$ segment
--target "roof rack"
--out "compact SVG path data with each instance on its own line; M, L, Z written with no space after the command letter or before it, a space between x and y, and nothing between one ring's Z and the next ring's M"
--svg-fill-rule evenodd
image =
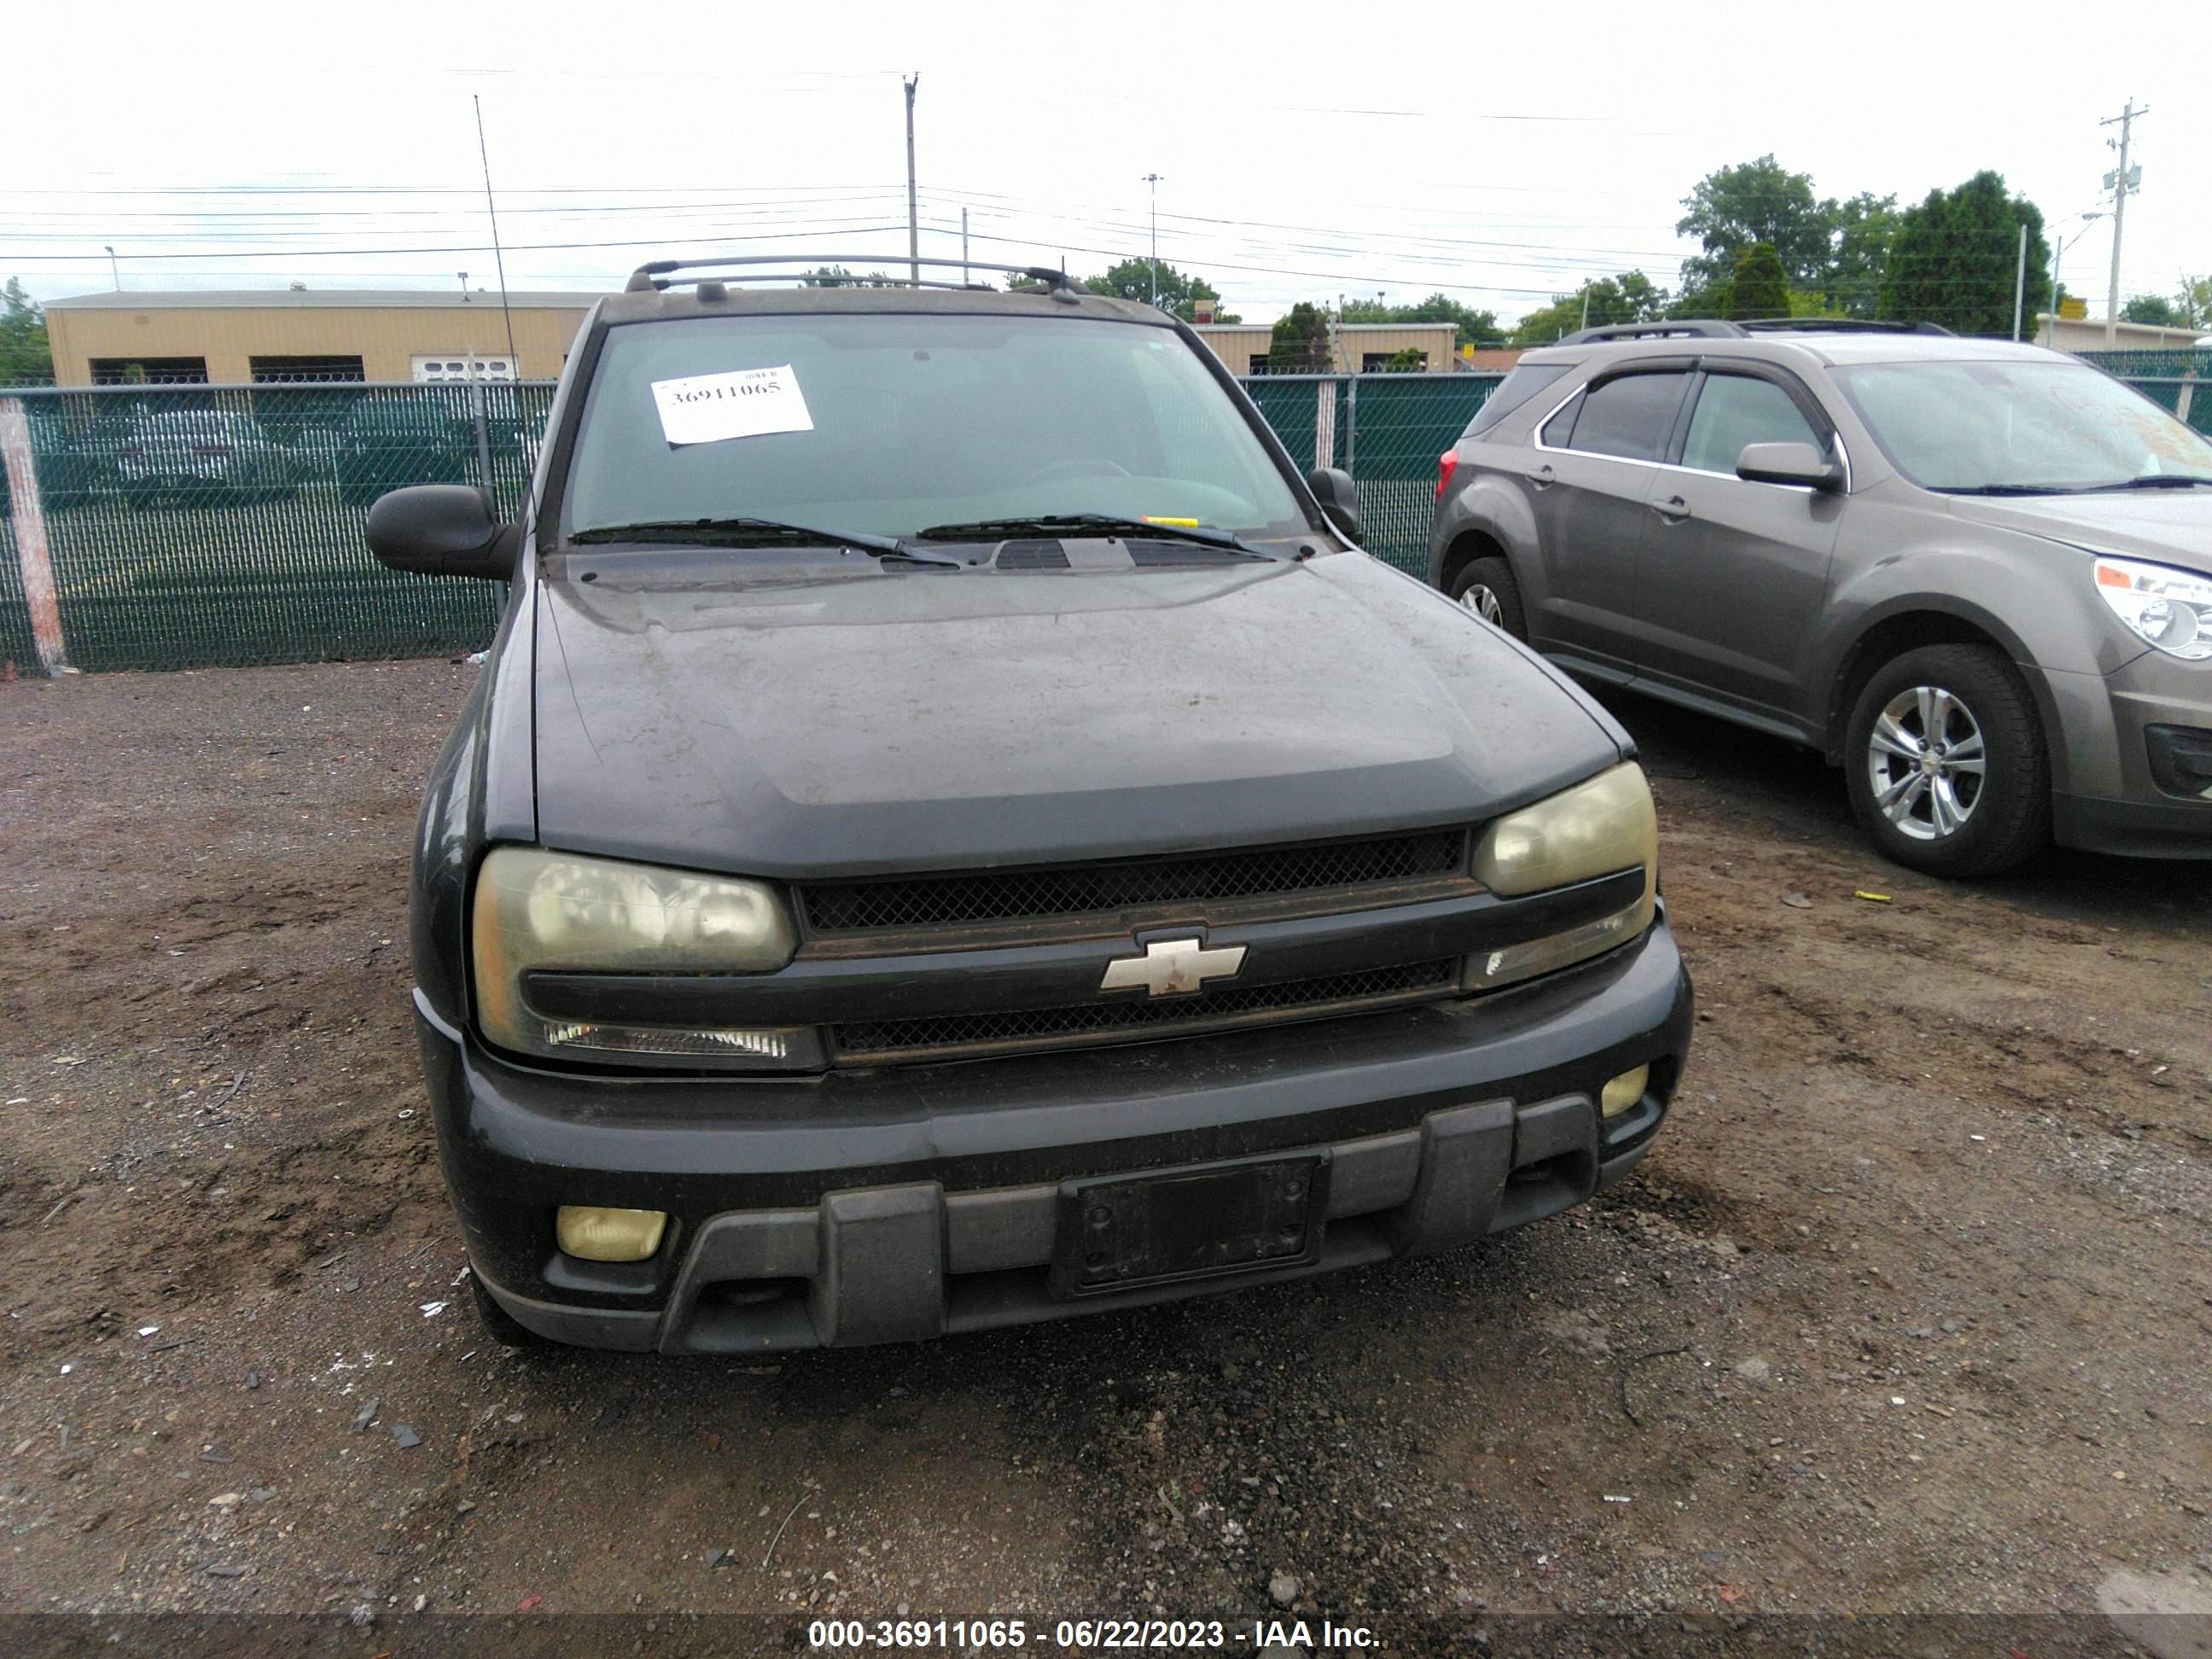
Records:
M1566 336L1555 343L1567 345L1641 338L1688 337L1741 338L1761 332L1855 332L1912 333L1950 337L1953 331L1929 322L1906 323L1841 318L1786 317L1732 320L1695 319L1593 326Z
M624 292L660 291L684 283L703 284L714 282L787 282L801 280L830 265L884 260L884 254L840 255L817 253L720 257L651 261L636 267L626 283ZM1051 295L1073 296L1088 292L1080 283L1053 267L997 264L959 259L927 258L903 261L911 266L958 267L964 271L982 270L1030 278ZM983 289L983 284L871 272L868 276L837 285L933 288L958 290ZM724 277L678 276L672 273L703 270L725 270L746 267L761 268Z
M1746 333L1794 331L1848 333L1860 332L1923 334L1954 337L1954 331L1931 322L1882 321L1844 318L1806 317L1747 319L1735 325Z
M1741 337L1747 331L1738 324L1717 319L1678 319L1663 321L1592 326L1565 336L1556 343L1562 345L1588 343L1635 338L1682 337Z

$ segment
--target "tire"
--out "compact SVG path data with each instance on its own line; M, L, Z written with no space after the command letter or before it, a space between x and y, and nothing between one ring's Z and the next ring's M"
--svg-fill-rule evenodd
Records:
M2024 862L2045 843L2050 833L2051 778L2040 726L2030 694L2003 653L1983 645L1937 645L1911 650L1879 667L1860 691L1845 732L1844 765L1853 816L1881 851L1899 864L1942 877L1970 877L1994 873ZM1931 725L1940 737L1932 756L1925 737Z
M481 1279L472 1269L467 1277L471 1299L477 1316L488 1334L504 1346L526 1350L547 1351L560 1346L521 1324L503 1309L485 1288Z
M1451 599L1523 642L1528 639L1521 594L1508 561L1500 555L1475 559L1455 576L1449 589Z

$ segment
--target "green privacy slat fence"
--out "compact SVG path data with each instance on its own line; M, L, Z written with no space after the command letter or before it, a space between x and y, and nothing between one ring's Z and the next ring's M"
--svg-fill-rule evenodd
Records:
M27 418L69 662L88 672L459 653L489 641L501 593L493 584L402 576L375 564L362 539L368 504L383 490L422 482L489 482L501 511L512 515L524 497L553 390L550 384L129 388L19 392ZM1256 378L1244 383L1300 470L1334 463L1357 478L1370 550L1401 569L1424 575L1437 461L1503 377L1464 374ZM27 672L38 664L20 575L4 476L0 473L0 662ZM2190 385L2191 424L2212 434L2212 398L2173 374L2130 365L2130 379L2169 410Z

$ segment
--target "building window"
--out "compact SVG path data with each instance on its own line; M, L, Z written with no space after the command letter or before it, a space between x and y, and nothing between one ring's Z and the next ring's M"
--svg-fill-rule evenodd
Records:
M1425 372L1428 367L1427 353L1410 346L1394 353L1363 353L1361 374L1373 374L1392 372Z
M514 359L506 356L471 356L465 353L416 356L412 360L413 379L419 383L473 380L513 381L518 378Z
M1248 374L1254 376L1261 376L1268 374L1268 355L1262 353L1251 355L1249 360Z
M89 363L92 382L95 386L151 384L208 384L209 375L204 357L93 358Z
M253 356L249 359L251 379L254 384L360 383L365 381L364 362L360 356Z

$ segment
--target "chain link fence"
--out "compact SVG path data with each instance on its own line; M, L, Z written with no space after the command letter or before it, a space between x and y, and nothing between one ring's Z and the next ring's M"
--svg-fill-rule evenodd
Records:
M384 491L417 483L486 483L503 514L517 513L529 485L554 387L549 383L474 382L406 386L308 385L0 391L0 448L14 429L23 441L0 475L0 673L33 672L46 660L92 672L463 653L489 641L503 593L492 583L399 575L375 563L362 538L368 507ZM1437 463L1503 377L1490 373L1257 376L1244 384L1301 471L1333 464L1357 479L1369 550L1402 570L1424 574ZM2212 434L2212 396L2201 396L2194 371L2205 354L2172 353L2174 362L2107 364L2199 430ZM58 639L41 640L25 571L50 570ZM18 511L11 490L35 475L36 512ZM45 538L44 563L17 547L27 526Z
M12 429L26 441L60 632L69 665L89 672L432 654L479 648L495 628L501 595L486 583L398 575L374 562L362 536L368 506L386 490L416 483L487 483L503 513L514 514L525 498L552 387L492 382L414 386L313 385L110 388L0 393L0 441ZM41 662L18 540L33 516L18 510L21 458L15 455L0 476L0 660L21 669Z

